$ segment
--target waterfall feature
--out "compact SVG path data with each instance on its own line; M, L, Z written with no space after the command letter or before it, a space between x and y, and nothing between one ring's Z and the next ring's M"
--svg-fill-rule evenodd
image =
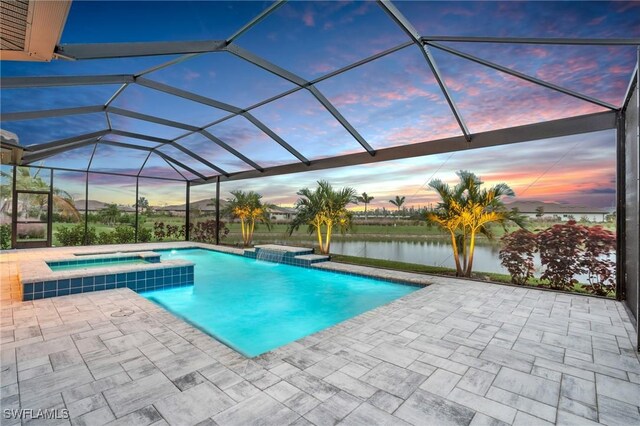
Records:
M329 256L317 255L313 255L313 249L309 248L284 246L271 244L259 245L251 249L245 249L244 256L259 260L298 266L309 266L312 264L329 260Z

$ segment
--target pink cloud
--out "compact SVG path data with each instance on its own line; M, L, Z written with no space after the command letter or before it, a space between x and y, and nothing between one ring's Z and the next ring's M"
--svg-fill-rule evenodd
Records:
M587 25L591 26L598 25L604 21L607 17L606 15L602 15L604 16L597 17L588 22Z
M442 14L445 15L447 14L457 16L464 16L468 17L475 16L476 13L475 13L471 10L467 8L461 7L450 7L448 8L443 8L441 11Z
M631 69L628 67L626 67L618 65L612 65L608 70L608 72L615 74L626 74L630 73Z
M314 13L310 10L308 10L303 13L302 18L303 21L306 26L311 27L315 26L315 22Z
M535 47L537 48L532 48L528 49L528 53L538 58L544 58L548 56L549 54L548 50L544 49L545 48Z
M183 75L184 80L188 81L189 82L199 78L200 77L200 73L190 70L186 70L186 71Z
M309 65L309 69L312 73L317 74L325 74L330 72L334 70L336 67L324 62L320 63L314 63Z

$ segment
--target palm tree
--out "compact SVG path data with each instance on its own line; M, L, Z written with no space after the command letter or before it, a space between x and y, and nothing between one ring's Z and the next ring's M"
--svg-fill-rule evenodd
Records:
M103 223L106 225L113 226L118 222L122 214L119 209L117 204L111 203L112 204L107 204L104 208L100 210L99 214Z
M460 182L452 188L447 184L438 179L432 180L428 185L437 192L441 199L437 207L434 211L427 213L428 220L441 226L450 234L456 266L456 275L470 277L472 272L477 233L481 232L491 239L492 235L488 226L491 223L499 223L504 226L509 220L522 227L523 219L517 212L507 211L501 200L501 196L514 196L515 194L509 186L503 183L487 189L481 188L483 182L473 173L466 171L457 172ZM462 255L462 265L459 259Z
M365 222L367 219L367 206L374 198L373 196L369 196L365 191L361 194L362 195L357 197L357 201L360 202L364 203L364 207L365 207L364 211L365 217Z
M400 210L405 201L405 196L396 196L395 199L391 200L389 200L390 203L397 207L398 213Z
M231 191L234 198L228 200L223 214L240 219L243 242L244 246L249 246L252 242L253 236L256 226L256 222L264 223L268 229L271 229L270 215L269 211L271 207L271 204L266 204L261 201L262 195L252 191L246 192L241 190Z
M297 213L288 229L290 235L302 225L307 225L309 234L316 233L321 254L329 254L332 232L336 226L344 235L352 226L352 213L345 208L348 204L356 201L356 193L354 189L349 187L335 190L327 181L318 181L318 187L314 190L305 187L296 193L302 197L296 201L295 206Z
M39 191L48 192L51 184L40 176L40 172L46 169L34 169L27 167L16 167L16 187L18 190L25 189ZM53 207L58 210L63 217L71 218L76 221L81 220L81 215L75 206L73 198L67 191L54 187L52 193ZM13 189L10 183L4 183L0 189L0 193L5 194L12 194ZM38 197L38 201L43 211L46 203L47 195L42 195ZM12 173L2 171L0 174L11 182L13 178ZM8 203L2 206L4 212L8 211L10 207ZM32 176L31 172L32 170L36 170Z
M148 199L145 198L147 197L139 197L137 205L133 207L137 207L140 213L146 213L150 207Z

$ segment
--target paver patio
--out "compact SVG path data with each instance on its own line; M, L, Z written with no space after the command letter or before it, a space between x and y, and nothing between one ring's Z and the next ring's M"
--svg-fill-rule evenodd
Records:
M2 409L68 408L73 424L173 425L324 424L472 425L593 424L623 425L640 424L640 363L631 339L635 330L622 304L612 300L446 278L409 274L404 277L431 285L391 303L259 357L249 360L130 290L120 289L26 302L13 302L4 297L1 311ZM326 263L322 267L400 276L394 272ZM15 276L15 265L2 263L3 289ZM122 309L134 310L130 317L111 316ZM19 424L19 420L2 420L2 424ZM38 252L24 251L25 257ZM65 418L58 424L70 424Z

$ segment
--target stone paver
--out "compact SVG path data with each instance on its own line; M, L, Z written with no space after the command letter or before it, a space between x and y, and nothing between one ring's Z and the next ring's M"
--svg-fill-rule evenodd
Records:
M250 360L129 290L120 289L27 302L17 302L15 253L3 254L0 319L1 409L68 408L72 424L168 425L287 425L379 424L496 425L596 424L619 425L640 424L640 363L633 342L634 328L621 304L613 300L358 267L326 262L317 267L432 285L407 296L271 352ZM135 245L136 252L157 248L195 246L191 243ZM64 257L77 248L47 250L47 255ZM135 312L127 318L110 316L124 307ZM20 251L25 258L43 255L41 250ZM109 251L132 249L127 246L110 246ZM3 424L19 424L19 420L3 419Z

